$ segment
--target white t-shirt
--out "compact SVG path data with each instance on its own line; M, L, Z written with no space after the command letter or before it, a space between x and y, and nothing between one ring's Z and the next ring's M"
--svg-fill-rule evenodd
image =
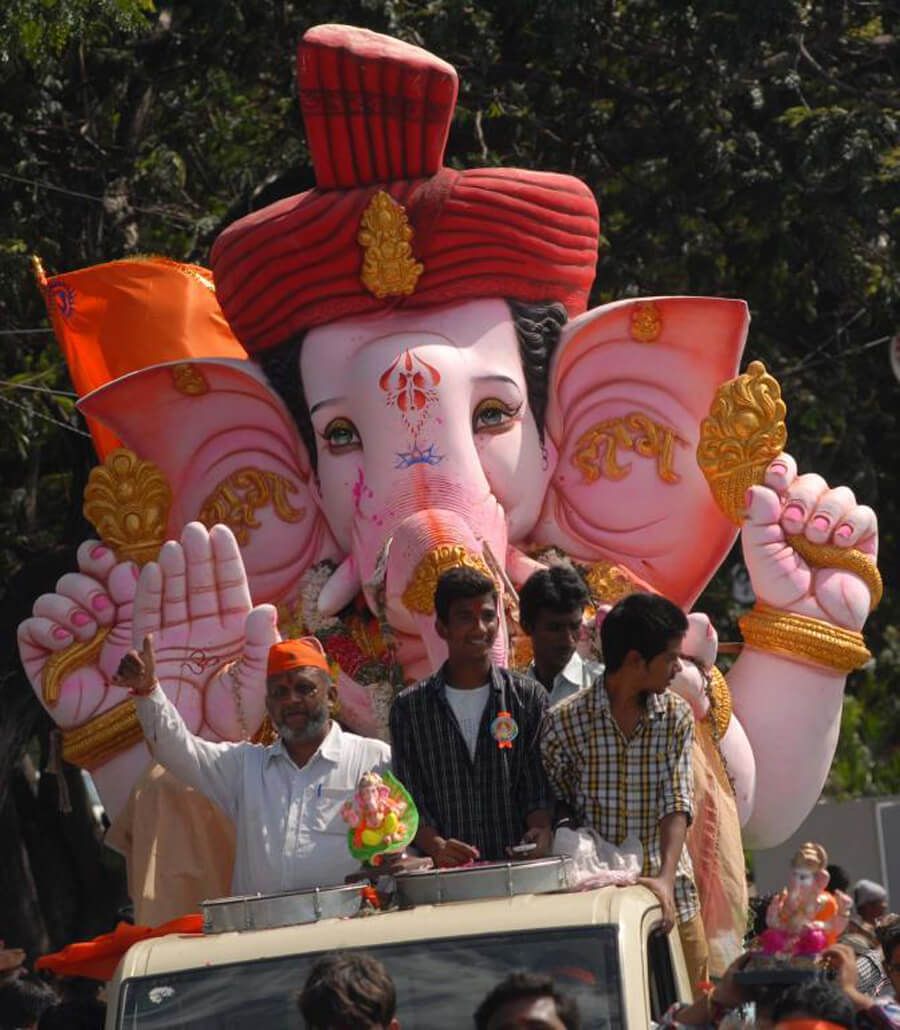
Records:
M490 688L490 683L486 683L478 688L464 690L446 686L446 697L470 752L470 757L474 760L482 715L488 699Z

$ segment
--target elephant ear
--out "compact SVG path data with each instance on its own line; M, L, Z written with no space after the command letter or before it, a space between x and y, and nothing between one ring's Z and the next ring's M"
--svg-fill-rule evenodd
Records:
M166 476L173 495L167 526L168 538L177 538L186 522L226 523L239 541L254 603L282 601L309 565L337 551L310 490L310 463L291 416L260 370L247 361L210 359L155 365L116 380L82 398L78 406L86 415L103 421L138 457L155 463Z
M532 543L560 547L576 559L617 561L684 607L691 604L723 559L737 534L733 525L719 512L695 458L700 426L720 383L736 374L749 323L748 309L743 301L708 298L664 297L621 301L586 312L566 326L551 368L547 431L558 451L558 462Z

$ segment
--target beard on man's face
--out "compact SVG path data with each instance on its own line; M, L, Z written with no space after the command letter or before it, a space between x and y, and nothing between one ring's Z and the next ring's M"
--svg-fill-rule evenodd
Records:
M286 743L295 743L306 742L316 739L327 725L329 716L327 708L323 705L316 713L310 715L302 727L293 727L284 722L276 724L276 729L281 740Z

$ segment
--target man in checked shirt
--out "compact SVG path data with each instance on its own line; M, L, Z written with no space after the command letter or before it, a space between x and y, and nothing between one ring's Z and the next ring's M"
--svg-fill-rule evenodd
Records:
M617 603L603 620L600 631L605 673L594 686L564 701L550 713L542 744L543 763L558 798L581 824L589 826L616 846L630 835L640 839L644 849L644 883L659 897L667 930L677 923L693 986L707 979L708 952L690 859L683 842L693 813L692 750L693 724L690 706L667 688L679 669L681 645L689 623L679 607L661 596L636 593Z

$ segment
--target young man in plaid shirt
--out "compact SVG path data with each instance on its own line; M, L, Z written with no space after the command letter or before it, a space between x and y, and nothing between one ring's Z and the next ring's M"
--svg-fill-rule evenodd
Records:
M677 923L693 985L707 979L708 953L691 863L683 842L694 811L691 755L694 721L688 704L667 689L680 667L679 657L688 622L680 608L661 596L637 593L616 604L603 621L600 633L606 672L596 685L566 700L550 713L542 742L544 766L558 798L583 823L617 846L629 835L639 838L644 848L644 882L660 899L667 930Z

